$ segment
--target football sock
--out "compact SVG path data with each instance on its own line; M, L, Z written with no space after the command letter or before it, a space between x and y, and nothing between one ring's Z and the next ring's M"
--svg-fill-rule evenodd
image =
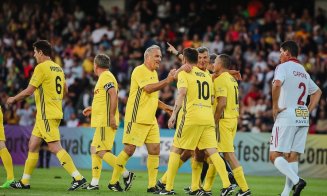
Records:
M66 151L67 150L61 149L56 155L61 164L66 171L76 180L82 180L83 178L83 177L78 171L75 166L73 161L71 157Z
M102 160L97 154L93 154L91 155L92 163L92 178L91 185L95 186L96 184L97 186L101 175L102 164Z
M294 184L292 182L287 176L286 179L284 189L282 193L281 192L281 196L289 196L290 193ZM297 174L298 174L298 162L293 162L289 163L289 164L294 172Z
M201 174L203 166L203 162L199 162L194 159L193 158L192 165L192 178L191 189L192 191L196 191L196 190L200 189L199 184L201 176Z
M291 180L293 184L297 184L299 182L299 178L295 172L292 169L288 162L282 157L277 157L274 162L274 164L277 169Z
M211 191L214 181L216 174L216 170L213 164L209 164L209 165L206 177L205 178L205 182L203 188L206 191Z
M213 166L214 164L215 168L219 175L221 179L223 186L223 188L226 188L230 186L231 184L228 177L228 174L225 167L227 167L226 166L223 160L218 153L215 153L210 156Z
M2 161L2 162L7 174L7 180L12 180L14 179L14 175L13 168L12 158L7 148L2 148L0 151L0 157Z
M161 182L164 184L166 184L167 180L167 170L162 177L161 180ZM184 164L184 163L180 158L178 169L179 168Z
M176 175L178 171L178 168L180 160L180 154L178 154L174 152L170 152L169 161L168 161L167 178L166 189L167 191L171 191L173 188L174 184L174 180Z
M28 185L31 177L31 175L36 166L38 162L39 154L38 152L28 152L28 156L25 163L24 171L23 176L21 180L21 181L24 185Z
M129 158L130 158L127 153L123 150L118 156L116 160L116 161L112 175L112 177L109 183L112 184L114 184L119 181L120 176L121 174L124 170L126 164Z
M158 175L159 159L159 155L148 155L147 161L148 177L148 188L155 187L156 183L157 175Z
M243 170L244 169L240 166L232 170L235 179L238 185L241 189L244 192L248 190L249 188L247 182L246 182Z
M114 168L117 158L115 155L110 152L108 152L104 154L102 158L105 162L109 164L112 168ZM122 170L123 177L127 177L128 175L128 170L126 170L125 166L123 172Z

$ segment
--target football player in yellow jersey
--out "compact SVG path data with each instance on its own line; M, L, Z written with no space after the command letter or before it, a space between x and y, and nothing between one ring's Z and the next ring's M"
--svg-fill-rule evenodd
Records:
M148 172L148 185L147 192L157 192L156 183L159 163L160 143L159 127L155 115L157 108L163 109L167 112L171 112L173 108L159 101L159 90L163 88L173 81L176 70L171 70L166 79L158 81L158 76L156 71L159 67L162 56L161 51L159 46L154 45L148 48L147 48L144 54L144 64L136 67L133 71L131 78L130 92L126 107L123 138L124 148L118 156L108 188L114 191L123 191L118 182L122 171L128 160L133 154L135 152L136 146L146 145L148 152L147 164Z
M102 164L102 160L103 160L113 167L116 161L116 156L111 151L113 145L116 132L119 122L118 99L118 84L113 74L108 70L111 65L111 60L106 54L98 54L94 59L94 73L99 77L94 89L94 95L92 103L92 106L88 107L83 110L83 115L88 116L91 114L91 127L95 127L95 133L91 144L92 174L92 182L84 189L91 190L99 190L99 179L101 174ZM124 181L125 185L125 189L129 189L131 182L134 178L134 173L129 172L125 169L123 172Z
M169 158L167 174L167 183L165 189L160 192L161 195L174 195L175 193L173 189L174 180L179 166L180 157L184 150L195 150L197 147L200 151L204 151L209 155L209 159L213 162L222 179L223 183L222 195L228 195L232 190L231 184L230 184L224 162L218 154L216 149L217 143L215 137L215 129L214 118L212 114L212 104L213 86L210 74L196 67L198 63L198 53L196 49L190 48L186 48L183 52L183 64L187 64L192 65L192 70L189 74L182 70L179 74L177 86L178 90L178 97L177 97L172 115L168 122L168 127L171 128L175 125L178 114L177 124L173 144ZM203 194L201 189L199 187L198 190L194 190L195 195ZM193 179L195 176L191 175Z
M11 183L14 182L14 174L13 167L12 158L7 148L6 149L5 140L6 140L4 131L3 120L3 114L1 106L0 107L0 158L2 161L2 162L7 174L7 179L0 187L1 188L9 188Z
M51 56L52 48L49 42L45 40L39 40L33 44L34 52L34 56L38 64L35 69L27 88L15 96L7 99L7 104L11 105L26 98L34 93L37 110L36 121L29 142L29 150L22 178L20 181L11 183L11 188L26 189L30 189L30 179L33 171L38 161L41 142L43 138L48 144L49 150L56 155L61 164L64 168L74 179L69 190L75 190L84 186L86 182L86 180L79 172L76 168L73 161L68 153L61 147L59 127L60 122L63 117L62 106L62 101L65 91L66 91L65 76L62 68L51 60Z
M215 96L216 101L215 122L218 127L218 151L223 153L225 158L228 162L233 170L234 177L236 181L241 189L237 195L242 196L247 195L251 195L251 192L249 188L245 179L243 169L235 157L233 144L237 129L237 125L239 113L238 86L238 84L234 77L229 74L228 72L232 65L231 60L229 56L225 54L221 54L216 58L214 66L215 73L219 76L214 80Z

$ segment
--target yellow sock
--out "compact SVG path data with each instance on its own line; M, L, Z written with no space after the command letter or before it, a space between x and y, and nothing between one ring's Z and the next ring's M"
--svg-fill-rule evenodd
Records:
M110 152L108 152L104 154L102 159L107 163L113 168L114 168L117 158L115 155ZM122 173L127 172L128 172L124 166L123 172L122 170Z
M72 159L68 153L63 149L61 149L56 155L61 164L66 171L76 180L81 180L83 178L76 168Z
M156 183L157 175L158 175L159 159L159 155L148 155L147 161L148 177L148 188L155 187Z
M192 167L192 178L191 189L192 191L196 191L196 190L200 189L199 184L201 176L201 174L203 166L203 162L199 162L194 159L193 158Z
M28 156L25 163L24 171L23 175L22 180L21 180L23 184L28 185L30 180L31 175L36 166L38 162L39 154L38 152L34 153L35 152L28 152Z
M169 160L168 164L167 175L167 180L166 189L167 191L171 191L173 189L174 181L176 175L178 171L178 167L180 159L180 154L178 154L174 152L170 152Z
M119 181L119 179L121 174L124 170L125 166L127 162L130 157L128 155L125 151L121 151L121 152L118 156L116 160L116 161L112 175L112 177L109 183L112 184L114 184Z
M205 183L203 189L206 191L211 191L214 181L216 174L216 170L213 164L212 163L210 164L209 165L205 179Z
M93 154L91 155L92 163L92 178L99 179L100 179L102 166L102 160L97 154Z
M210 158L213 164L221 179L222 180L223 188L226 188L231 185L230 180L229 182L228 174L226 170L226 166L223 160L218 154L219 153L215 153L211 155Z
M247 191L249 188L245 179L244 172L243 173L243 169L240 165L240 167L238 167L234 169L233 170L234 177L239 186L243 192Z
M166 184L167 180L167 170L162 177L161 180L161 182L164 184ZM184 163L180 158L178 169L179 168L184 164Z
M2 148L0 151L0 157L2 161L2 162L7 174L7 180L12 180L14 179L14 175L13 168L12 158L7 148Z

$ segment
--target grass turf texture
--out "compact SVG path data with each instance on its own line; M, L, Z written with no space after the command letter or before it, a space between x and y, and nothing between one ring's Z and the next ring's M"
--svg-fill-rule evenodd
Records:
M146 193L147 185L147 173L142 171L136 172L136 178L130 191L122 193L111 192L107 187L109 179L111 176L111 171L103 171L100 180L100 190L96 191L80 190L69 192L68 189L72 180L72 178L67 174L63 168L52 168L48 169L35 169L31 181L31 190L0 189L0 196L5 195L37 195L41 196L58 195L108 195L108 194L116 196L122 195L126 196L131 195L129 196L153 195ZM275 196L281 193L284 186L285 177L268 177L246 176L249 185L254 196L266 196L273 195ZM327 196L326 181L325 179L316 179L304 178L308 182L307 186L303 191L301 195L314 196ZM189 186L191 181L191 174L178 174L175 180L175 190L178 195L186 195L183 190L183 188ZM213 195L217 195L221 186L219 177L216 177L214 186ZM22 166L15 166L15 175L17 180L22 176L23 168ZM89 183L91 180L91 170L80 170ZM5 172L3 166L0 166L0 185L5 181ZM159 173L160 178L163 173Z

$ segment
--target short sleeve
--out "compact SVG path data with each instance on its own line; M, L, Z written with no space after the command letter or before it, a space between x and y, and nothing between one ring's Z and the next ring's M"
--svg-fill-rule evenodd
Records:
M286 75L285 72L285 68L284 70L283 66L279 65L280 66L277 66L275 70L273 82L276 80L278 80L282 82L283 83L285 79Z
M184 88L182 87L187 88L188 86L186 74L185 72L180 72L178 76L177 86L178 90L180 88Z
M310 95L316 92L319 88L311 78L310 77L309 86L309 90L308 88L309 92L309 96Z
M112 77L108 76L107 75L104 79L103 84L104 84L103 88L104 86L105 91L107 91L112 88L117 88L115 85L115 83Z
M227 85L226 87L225 82L218 77L214 82L215 96L216 97L227 97Z
M159 76L152 74L150 76L150 74L144 71L140 68L136 68L133 72L132 76L132 80L134 79L137 83L140 88L142 88L149 84L152 84L157 82L157 77Z
M41 85L44 80L45 76L44 78L44 73L42 71L40 66L36 66L35 70L34 71L30 81L29 84L37 88Z

